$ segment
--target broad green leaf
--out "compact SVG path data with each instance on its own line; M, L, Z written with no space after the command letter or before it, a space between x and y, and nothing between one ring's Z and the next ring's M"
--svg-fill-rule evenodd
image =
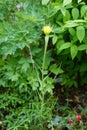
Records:
M61 46L65 43L64 40L58 40L57 44L56 42L57 54L58 54L62 51L60 50L59 50Z
M74 28L70 28L68 29L70 34L73 36L75 36L76 33Z
M87 5L83 5L85 6L82 6L81 11L81 17L84 17L87 12Z
M72 45L70 49L70 54L71 52L72 61L76 56L78 51L78 47L76 45Z
M78 0L78 4L79 3L83 0Z
M69 11L67 10L66 9L65 16L64 15L63 20L64 22L70 20L70 16L71 16Z
M52 39L53 45L56 43L58 38L57 35L54 35Z
M61 49L61 51L70 47L71 47L72 44L69 42L65 43L59 48L60 51Z
M63 6L65 6L71 3L73 1L71 0L63 0Z
M42 0L42 5L47 5L50 0Z
M66 9L63 7L60 8L60 9L63 15L64 17L66 13Z
M79 15L79 10L77 8L73 8L72 11L72 16L74 20L77 19L78 19Z
M78 26L76 32L78 40L81 42L83 41L85 34L85 28L82 26Z
M79 46L78 49L80 51L86 50L87 48L87 44L83 44Z
M59 74L63 73L63 70L55 64L54 64L50 66L50 71L55 74L57 74L55 75Z

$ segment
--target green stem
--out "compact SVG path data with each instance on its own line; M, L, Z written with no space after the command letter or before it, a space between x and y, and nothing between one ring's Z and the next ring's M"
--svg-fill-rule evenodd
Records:
M44 72L45 68L46 56L48 44L49 39L49 35L46 35L45 38L45 42L44 53L43 57L42 70L42 74L41 87L42 88L41 93L41 117L43 115L43 111L44 99L44 87L43 89L44 85L43 87L44 83Z
M43 82L44 75L45 65L46 55L48 43L49 39L49 35L46 35L45 38L45 44L44 53L42 66L42 80Z

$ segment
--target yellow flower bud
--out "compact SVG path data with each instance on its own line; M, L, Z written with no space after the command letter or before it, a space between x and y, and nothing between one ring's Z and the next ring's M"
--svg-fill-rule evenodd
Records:
M49 35L52 31L52 28L49 26L44 26L43 29L43 31L45 35Z

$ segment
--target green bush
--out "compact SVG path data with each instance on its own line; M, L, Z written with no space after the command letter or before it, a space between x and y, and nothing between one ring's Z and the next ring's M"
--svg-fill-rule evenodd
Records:
M61 80L61 85L64 85L66 87L72 87L70 86L78 87L79 85L83 85L87 84L87 79L86 75L87 69L87 63L86 59L87 49L87 40L86 36L87 30L86 31L87 25L87 6L85 2L81 0L78 0L74 2L71 0L44 0L40 1L36 0L4 0L6 1L1 0L0 3L0 64L0 101L1 99L0 106L0 119L2 122L2 127L8 130L21 130L27 129L32 130L32 129L36 130L40 129L43 130L47 129L48 123L52 120L53 116L53 112L55 108L56 103L56 99L54 97L53 89L55 84ZM42 27L47 26L53 29L52 30L49 35L45 35Z
M54 64L56 64L54 67L53 64L52 73L54 69L54 74L56 74L55 69L57 69L59 66L62 71L59 71L58 77L60 77L62 81L61 84L62 85L69 87L73 86L77 87L79 86L86 85L87 84L87 80L86 76L87 68L86 56L87 52L87 43L86 36L87 30L86 32L87 26L87 19L86 21L87 13L87 7L86 3L81 0L82 1L75 1L67 0L69 1L64 0L62 4L61 0L59 1L56 0L56 2L51 3L49 8L49 20L52 19L54 20L50 23L53 27L52 44L53 42L54 48L53 52L54 58Z

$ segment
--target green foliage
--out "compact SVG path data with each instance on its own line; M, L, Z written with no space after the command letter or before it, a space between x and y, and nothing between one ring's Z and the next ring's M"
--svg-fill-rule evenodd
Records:
M68 1L64 0L62 4L59 4L56 0L56 4L53 5L54 9L54 10L58 8L59 8L56 13L56 10L54 15L55 21L51 21L53 22L54 29L53 32L55 33L52 40L53 44L55 47L56 52L54 51L55 54L58 55L58 59L56 55L56 57L55 60L57 64L60 64L61 62L61 68L63 71L63 73L57 75L63 79L61 83L62 85L69 86L78 86L84 84L84 80L82 77L82 75L84 75L86 78L86 71L82 72L80 72L80 67L85 59L86 61L86 55L87 51L86 47L87 43L86 36L87 23L86 16L86 3L82 1L72 2L74 1ZM61 6L63 10L61 12L60 8ZM87 84L86 81L85 79L85 84ZM63 3L63 8L62 6ZM84 56L84 60L83 58ZM73 69L73 73L72 71ZM81 73L85 73L83 74Z
M42 1L34 0L4 0L6 1L1 0L0 3L0 64L0 100L3 102L0 102L0 119L2 122L2 127L8 130L20 130L24 129L35 130L39 129L44 130L47 128L48 124L52 119L53 113L52 113L55 107L56 102L53 91L55 83L56 83L58 78L60 78L61 82L60 84L66 87L72 87L70 86L78 87L79 85L83 85L87 84L87 79L86 75L87 69L87 60L86 56L87 52L87 36L86 38L87 30L87 6L85 1L79 0L75 1L69 0L50 0L52 1L46 0L40 0ZM52 26L52 31L49 35L45 36L43 32L43 27L44 25Z

